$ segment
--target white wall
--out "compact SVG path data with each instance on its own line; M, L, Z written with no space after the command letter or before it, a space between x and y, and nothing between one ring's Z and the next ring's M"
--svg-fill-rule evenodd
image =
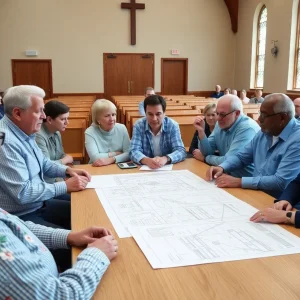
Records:
M55 93L84 93L103 92L103 52L144 52L155 53L155 89L160 92L161 57L171 57L169 49L174 48L181 50L180 57L189 58L188 91L207 90L212 90L217 83L223 86L233 86L234 78L235 48L235 36L232 32L229 15L223 0L140 0L136 2L146 3L146 10L137 12L137 46L130 46L129 25L129 11L120 9L121 0L0 0L0 37L1 41L0 54L0 88L6 88L12 85L11 64L11 59L24 58L24 50L29 49L37 49L41 55L37 58L52 59L53 75L53 88ZM241 85L248 80L241 78ZM242 24L247 27L247 19ZM245 9L241 3L242 13Z
M245 1L240 1L239 10L239 30L236 39L236 64L234 84L238 90L243 88L248 89L254 87L250 85L252 40L253 26L253 22L257 6L263 3L266 5L268 12L266 51L266 57L264 83L264 92L286 92L288 87L291 88L291 75L294 58L297 6L298 0L266 0L263 2L256 0L249 0ZM279 49L278 57L274 58L271 54L272 40L278 40L277 45ZM288 79L290 74L290 81Z

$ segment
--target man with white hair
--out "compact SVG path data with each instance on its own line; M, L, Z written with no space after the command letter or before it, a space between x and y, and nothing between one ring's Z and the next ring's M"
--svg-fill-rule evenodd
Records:
M206 137L204 129L205 129L204 117L196 117L194 124L195 127L198 132L198 147L201 151L202 157L202 161L214 166L220 165L227 157L233 155L250 142L260 128L258 124L252 119L243 114L243 107L239 97L232 95L225 95L218 100L216 112L218 117L218 121L212 133L209 137ZM242 169L231 172L230 174L236 177L248 176L252 176L254 168L253 163L245 166ZM214 155L218 150L219 156Z
M146 116L144 105L144 100L140 102L138 106L139 110L139 114L142 116ZM151 95L154 95L155 93L154 89L151 87L147 87L145 90L144 98L146 98Z
M57 164L45 157L35 141L35 133L39 131L45 117L44 110L44 100L45 93L41 88L34 86L24 86L11 87L5 92L3 100L5 111L5 116L0 122L0 132L2 136L0 150L0 207L26 221L32 221L39 224L59 228L59 227L70 229L70 201L56 200L60 195L85 189L87 184L90 179L90 175L85 170L78 170L62 165ZM61 177L71 177L65 181L57 182L50 184L44 181L44 177L54 178Z
M236 89L232 89L231 92L231 94L237 96L237 90Z
M261 190L271 195L277 199L286 187L297 177L300 172L299 168L300 162L300 123L295 120L295 108L291 99L284 94L271 94L266 97L260 108L259 122L261 126L261 129L247 146L240 149L238 153L229 156L218 166L211 167L207 173L208 180L216 179L216 185L219 187L235 187ZM255 169L252 177L235 178L224 173L232 172L243 168L254 162Z
M217 99L223 96L224 94L225 93L221 92L221 87L220 85L216 85L215 90L215 91L211 96L212 98L216 98Z

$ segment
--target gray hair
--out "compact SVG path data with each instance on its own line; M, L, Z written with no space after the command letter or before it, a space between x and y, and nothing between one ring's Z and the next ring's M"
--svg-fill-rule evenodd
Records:
M145 94L147 94L148 89L150 91L154 91L154 88L152 87L146 87L144 93Z
M97 99L93 104L91 110L92 108L92 120L94 124L98 125L97 120L97 116L98 114L102 114L105 110L111 109L112 111L116 112L116 107L111 101L104 99Z
M43 98L45 97L45 93L44 90L36 86L28 85L19 85L21 86L16 86L9 88L5 91L3 99L4 111L8 116L12 116L13 108L17 107L23 110L26 110L32 106L31 97L33 96L37 96Z
M240 111L240 115L244 114L243 113L243 106L242 101L237 97L239 96L234 95L230 95L231 101L230 100L231 106L231 110Z
M276 93L268 95L264 99L266 100L270 99L268 98L276 97L278 100L273 107L274 113L286 113L289 117L290 119L294 118L295 114L295 107L293 102L287 95L280 93Z

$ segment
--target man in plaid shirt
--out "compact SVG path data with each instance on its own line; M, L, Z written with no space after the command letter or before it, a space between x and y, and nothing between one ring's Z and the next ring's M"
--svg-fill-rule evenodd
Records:
M166 106L166 102L164 98L158 95L151 95L144 100L144 105L146 116L135 123L133 130L133 134L130 147L130 156L131 160L139 164L143 164L153 169L159 168L167 164L183 161L186 157L186 152L182 141L179 127L177 122L165 116Z

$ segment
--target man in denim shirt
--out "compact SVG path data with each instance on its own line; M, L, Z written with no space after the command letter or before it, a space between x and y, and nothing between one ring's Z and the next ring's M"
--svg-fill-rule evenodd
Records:
M135 123L133 130L133 134L131 142L129 155L132 160L137 163L146 165L154 170L167 164L180 162L186 158L186 152L181 137L179 126L175 121L165 116L166 106L166 102L163 97L156 95L151 95L145 99L144 106L146 113L146 117L139 120Z

